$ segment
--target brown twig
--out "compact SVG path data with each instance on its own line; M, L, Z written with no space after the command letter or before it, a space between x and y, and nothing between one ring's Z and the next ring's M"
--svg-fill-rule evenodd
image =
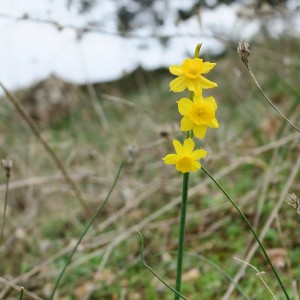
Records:
M22 288L22 287L17 285L11 281L8 280L2 277L0 277L0 283L4 284L18 291L20 291ZM43 299L39 297L39 296L28 290L23 288L23 290L24 294L25 294L32 298L30 299L39 300L43 300Z
M64 179L71 189L76 197L79 201L87 216L90 216L91 214L86 200L73 180L72 180L65 167L56 154L49 145L43 137L38 128L35 124L32 119L27 112L24 107L16 97L12 93L8 91L4 85L0 81L0 85L4 91L7 97L13 104L17 110L26 122L35 136L44 147L47 152L63 175Z
M2 167L4 168L6 175L6 180L5 197L4 206L3 219L1 231L0 242L0 246L1 246L3 239L4 230L5 226L6 215L6 211L8 199L9 182L10 176L10 172L13 164L12 160L7 159L3 159L2 162Z
M249 64L248 58L251 54L251 50L249 48L249 44L245 41L247 40L242 40L239 44L237 50L238 53L242 61L245 65L256 85L265 98L277 113L285 120L295 129L300 133L300 129L287 118L274 104L269 98L263 90L255 77Z

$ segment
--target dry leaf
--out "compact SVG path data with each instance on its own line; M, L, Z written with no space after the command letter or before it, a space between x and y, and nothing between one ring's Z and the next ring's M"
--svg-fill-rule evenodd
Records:
M274 249L269 249L268 248L267 253L269 256L271 261L274 265L275 267L280 268L284 268L286 264L287 251L285 249L281 248L272 248Z
M187 282L195 280L199 278L200 274L200 272L198 268L194 268L190 270L182 275L182 281Z

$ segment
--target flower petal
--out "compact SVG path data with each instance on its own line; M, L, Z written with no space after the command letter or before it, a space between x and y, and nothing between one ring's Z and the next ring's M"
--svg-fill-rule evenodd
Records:
M188 114L188 113L191 109L193 105L193 101L189 100L191 99L185 98L181 98L178 102L178 109L180 114L184 116Z
M181 143L177 140L173 140L173 145L177 154L179 154L183 152L183 147Z
M181 120L180 132L181 131L186 131L191 130L193 129L195 125L189 117L183 117Z
M215 67L216 63L205 62L203 63L202 64L201 69L201 73L204 74L208 73L211 70Z
M199 169L201 168L201 164L198 162L196 161L193 163L192 170L190 171L195 172Z
M195 127L193 130L194 133L197 138L201 138L200 139L205 137L206 133L208 127L203 125L202 125Z
M203 150L204 149L201 149L193 151L192 156L193 160L198 160L206 156L207 155L207 151Z
M180 75L180 76L176 78L170 82L170 91L176 92L180 92L184 90L187 87L186 78L184 75Z
M218 120L215 118L214 118L209 126L212 128L218 128L219 126Z
M188 58L184 60L181 66L181 68L184 74L185 72L188 73L190 69L193 64L193 59L189 58Z
M219 86L216 83L209 80L200 75L199 82L201 87L205 89L213 88Z
M191 63L192 63L194 68L197 69L202 72L203 63L203 59L197 58L193 58L192 60L191 58Z
M176 65L171 65L169 68L170 73L174 75L178 76L182 74L183 74L183 72L180 66Z
M170 154L166 155L163 159L165 164L176 164L177 159L177 155L175 154Z
M200 93L196 92L193 98L194 103L195 102L202 101L204 100L202 94L203 93Z
M186 138L183 144L183 150L186 155L191 155L193 151L195 145L194 141L190 138L187 139Z
M215 111L217 108L217 104L214 98L215 97L210 96L206 98L205 97L204 101L212 106L212 107Z
M199 81L199 79L196 79L186 78L186 84L189 91L199 92L200 94L201 90L201 86Z

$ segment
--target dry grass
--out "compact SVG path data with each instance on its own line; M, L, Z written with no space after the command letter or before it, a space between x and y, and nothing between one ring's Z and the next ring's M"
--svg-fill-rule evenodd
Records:
M172 294L162 286L139 263L139 240L135 230L140 230L145 237L146 261L170 283L174 284L175 256L177 237L178 205L180 201L181 179L172 168L163 165L161 158L171 150L171 140L179 135L175 127L179 119L176 109L176 95L168 93L168 81L172 78L163 71L150 73L138 72L118 82L94 87L108 123L105 129L86 88L82 87L83 97L73 112L59 123L41 129L43 135L80 189L92 210L96 209L107 194L122 157L126 156L129 161L109 202L97 223L84 240L75 256L59 289L58 299L172 299ZM216 68L210 77L220 85L213 93L219 104L217 115L221 125L220 129L210 131L204 146L209 152L205 165L222 184L264 236L264 242L268 250L284 249L271 255L291 295L293 280L299 281L298 261L300 240L296 231L299 215L289 206L283 204L288 192L299 193L299 134L281 121L262 98L234 50L228 49L226 56L218 59ZM84 212L56 166L10 104L6 102L1 111L1 155L14 161L11 177L4 242L0 249L1 264L0 295L3 299L16 299L19 286L26 287L25 299L45 299L62 268L66 258L88 221ZM203 173L191 175L187 221L186 251L200 254L220 265L233 277L240 278L239 266L231 257L236 256L252 262L258 269L267 272L264 278L274 293L280 295L280 291L249 233L222 194ZM298 89L299 42L287 39L283 47L279 40L253 47L252 66L261 85L276 104L296 124L300 123L300 94ZM236 290L232 296L229 283L221 274L199 260L186 257L185 265L185 281L182 293L190 299L227 299L240 299L240 295ZM242 289L253 299L267 299L270 295L250 271L240 282ZM6 173L2 172L0 188L4 202ZM282 234L274 223L275 216L280 220ZM267 50L282 52L284 46L284 55L272 55ZM286 57L294 63L286 64Z

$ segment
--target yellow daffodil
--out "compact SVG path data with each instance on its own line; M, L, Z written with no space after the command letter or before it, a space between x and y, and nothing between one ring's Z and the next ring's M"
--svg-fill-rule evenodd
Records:
M215 100L212 96L205 98L203 98L201 94L195 94L193 101L187 98L183 98L178 101L178 108L179 112L183 117L181 121L181 125L180 130L185 131L193 130L194 134L197 138L204 138L208 127L214 128L218 128L219 124L215 116L215 112L217 108L217 104Z
M177 170L183 173L186 173L191 171L194 172L201 168L201 164L196 160L198 160L206 156L207 153L208 152L202 149L196 150L194 151L195 144L193 140L189 138L184 141L183 145L177 140L173 140L173 145L175 149L176 153L177 154L169 154L163 158L165 164L175 164L176 166L176 170Z
M174 92L181 92L187 88L189 91L200 92L204 89L208 89L210 88L217 87L217 84L203 77L201 74L205 74L209 72L217 64L208 62L203 62L203 59L197 58L188 58L184 60L181 66L175 65L170 66L169 71L174 75L179 76L170 82L170 90Z

